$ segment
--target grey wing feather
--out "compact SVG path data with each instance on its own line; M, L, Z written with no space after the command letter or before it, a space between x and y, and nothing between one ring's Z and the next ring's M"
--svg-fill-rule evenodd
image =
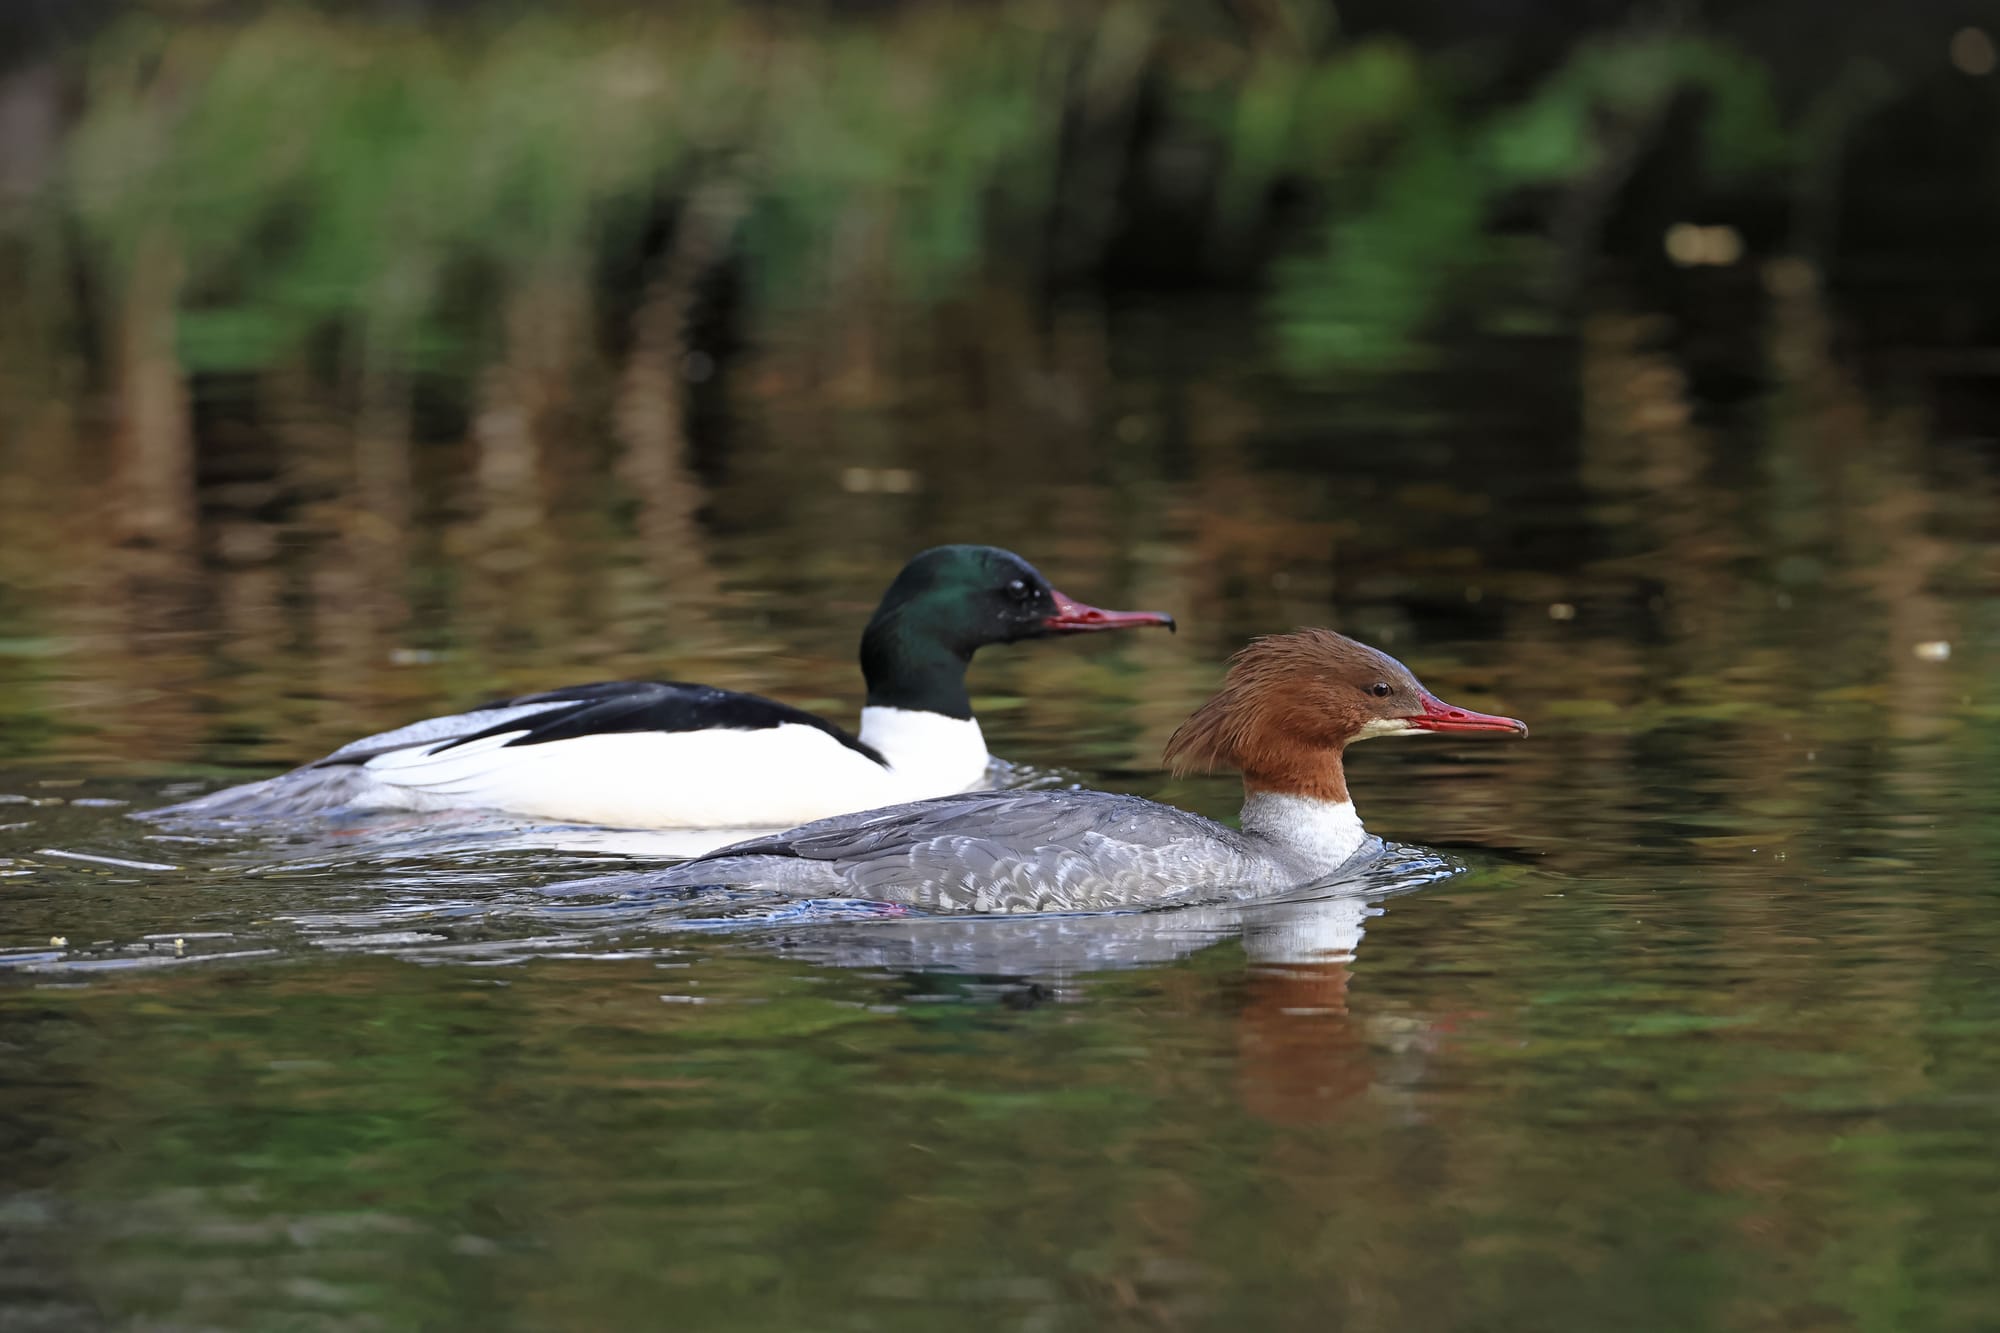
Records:
M313 767L363 763L376 756L428 744L452 741L516 721L523 721L557 709L575 708L575 702L558 698L522 704L512 704L426 719L349 742L308 766Z
M727 847L668 871L667 884L762 883L791 892L856 896L934 908L985 912L1067 910L1148 902L1225 885L1238 866L1228 854L1241 844L1238 835L1202 817L1135 797L1098 792L992 791L957 794L824 821Z
M805 824L783 833L749 840L718 849L690 865L731 856L770 855L821 861L851 860L949 839L968 839L1005 846L1070 843L1088 832L1129 823L1138 816L1168 814L1206 825L1208 821L1139 798L1098 792L1003 790L958 793Z

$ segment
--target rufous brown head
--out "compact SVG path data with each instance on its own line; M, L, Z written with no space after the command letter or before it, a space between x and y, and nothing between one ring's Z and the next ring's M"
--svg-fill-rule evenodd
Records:
M1525 722L1448 705L1424 688L1406 666L1386 654L1328 629L1310 628L1256 639L1233 657L1223 687L1172 735L1164 755L1174 774L1235 768L1251 790L1285 791L1332 800L1348 799L1339 757L1350 742L1379 736L1444 732L1500 732L1526 736Z

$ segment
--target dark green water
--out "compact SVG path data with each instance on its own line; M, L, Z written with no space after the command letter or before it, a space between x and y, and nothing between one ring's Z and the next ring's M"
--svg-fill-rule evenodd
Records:
M1969 1329L1991 1326L2000 1292L2000 815L1993 461L1920 366L1875 377L1829 352L1822 310L1797 294L1696 343L1609 308L1563 339L1467 343L1421 371L1311 389L1284 385L1205 311L1134 312L1041 345L1041 402L941 377L889 401L810 411L745 375L712 407L730 445L684 477L695 515L672 571L649 566L586 438L520 527L532 565L479 556L480 496L433 477L406 536L424 573L406 603L370 585L328 534L348 531L338 484L298 508L270 504L254 447L205 482L198 577L134 577L71 518L94 479L76 459L19 453L0 553L8 615L0 706L0 1327L155 1329ZM783 922L735 931L550 911L535 886L645 851L612 840L467 824L176 842L123 816L192 782L273 769L357 734L504 690L638 673L694 677L852 714L854 633L903 556L938 539L1009 544L1081 598L1175 610L1185 632L1017 647L980 658L973 687L996 753L1228 815L1229 782L1167 783L1153 769L1160 745L1246 634L1328 622L1397 651L1446 698L1528 718L1532 740L1364 746L1349 771L1371 829L1443 850L1464 873L1380 899L1048 924ZM1703 357L1750 382L1705 389Z

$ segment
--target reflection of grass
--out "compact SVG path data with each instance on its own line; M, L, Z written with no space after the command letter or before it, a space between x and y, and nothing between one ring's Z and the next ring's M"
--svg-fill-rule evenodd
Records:
M44 203L81 223L87 263L113 280L166 243L185 270L179 298L181 355L192 370L257 370L313 347L417 368L483 360L508 293L553 274L624 273L704 184L725 183L747 199L733 243L758 304L843 308L880 296L951 297L984 267L1027 280L1059 278L1111 258L1114 239L1162 225L1147 212L1161 200L1205 200L1203 233L1179 241L1187 267L1241 273L1295 250L1274 268L1276 329L1302 369L1379 360L1440 308L1457 277L1493 261L1484 226L1496 198L1524 187L1565 187L1604 167L1607 122L1651 117L1682 87L1707 90L1718 166L1764 163L1778 144L1758 68L1708 44L1666 38L1587 48L1518 104L1467 111L1477 79L1389 40L1252 42L1213 30L1161 0L1085 14L1010 6L974 16L921 12L863 23L802 18L538 19L450 34L284 12L237 27L114 29L90 50L84 114L64 145L59 186ZM1308 200L1306 232L1273 248L1271 201L1281 183ZM23 239L61 234L16 218Z

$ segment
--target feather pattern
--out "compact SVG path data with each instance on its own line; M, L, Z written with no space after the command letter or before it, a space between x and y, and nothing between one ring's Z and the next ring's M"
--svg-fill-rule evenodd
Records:
M1310 882L1333 866L1317 865L1256 832L1240 833L1206 818L1133 796L1089 791L998 791L950 795L812 823L782 834L740 842L664 872L640 877L651 889L754 884L805 896L863 898L941 911L992 913L1069 911L1230 898L1276 891Z

